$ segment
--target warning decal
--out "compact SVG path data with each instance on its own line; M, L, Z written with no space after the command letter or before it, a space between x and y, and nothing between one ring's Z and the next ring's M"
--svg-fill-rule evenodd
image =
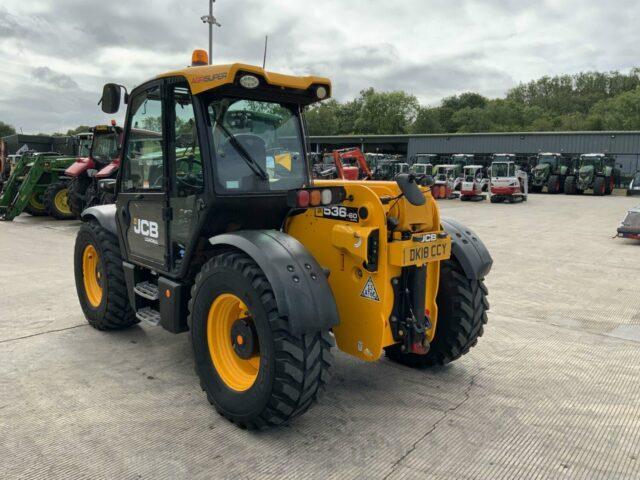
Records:
M378 294L371 276L370 275L361 293L361 297L367 298L376 301L380 301Z

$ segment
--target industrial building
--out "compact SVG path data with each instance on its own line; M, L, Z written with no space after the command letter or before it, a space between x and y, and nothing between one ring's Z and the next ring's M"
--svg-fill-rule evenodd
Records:
M606 153L615 156L623 177L629 177L640 169L640 131L611 131L609 132L555 132L489 133L430 134L422 135L361 135L339 136L318 136L310 138L313 151L320 152L345 147L358 146L365 152L388 153L406 155L409 162L418 154L425 153L447 155L458 153L476 154L481 158L496 153L514 153L520 158L533 156L541 152L558 152L573 156L585 153Z

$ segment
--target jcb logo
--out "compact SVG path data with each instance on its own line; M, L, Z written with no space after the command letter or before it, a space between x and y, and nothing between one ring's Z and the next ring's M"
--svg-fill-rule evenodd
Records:
M134 218L134 232L143 236L155 239L157 239L159 235L159 227L157 222L150 221L142 219Z
M421 236L418 236L414 237L414 241L418 242L419 243L427 243L435 241L437 238L437 234L433 233L431 234L425 234Z

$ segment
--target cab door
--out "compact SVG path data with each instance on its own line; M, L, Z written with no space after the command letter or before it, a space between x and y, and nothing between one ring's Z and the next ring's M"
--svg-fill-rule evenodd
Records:
M166 184L166 171L167 145L166 141L164 87L162 81L154 81L133 92L129 101L128 117L126 124L125 143L123 147L123 162L120 180L121 184L117 198L117 219L129 261L161 270L166 270L168 261L167 250L168 222Z

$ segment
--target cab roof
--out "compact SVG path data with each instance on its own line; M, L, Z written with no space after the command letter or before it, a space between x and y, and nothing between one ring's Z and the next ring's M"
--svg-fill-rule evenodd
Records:
M223 85L235 83L239 72L253 74L262 78L268 85L298 90L307 90L316 85L322 85L328 90L325 98L329 98L331 91L331 81L327 78L315 76L295 76L269 72L258 66L239 63L217 65L192 66L164 73L155 78L162 78L180 76L185 78L189 84L192 94L196 94L219 87Z

